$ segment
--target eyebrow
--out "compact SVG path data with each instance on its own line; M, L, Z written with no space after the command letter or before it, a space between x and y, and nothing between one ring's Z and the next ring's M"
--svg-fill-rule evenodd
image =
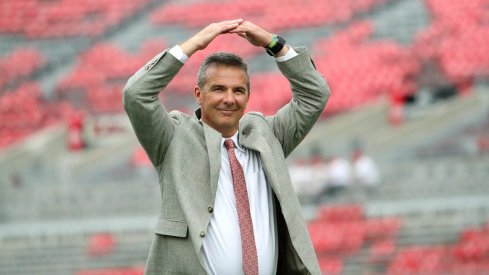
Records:
M220 88L227 88L227 86L222 84L214 84L210 86L209 89ZM241 86L237 86L231 88L234 90L239 89L241 89L246 91L247 90L247 86L245 85Z

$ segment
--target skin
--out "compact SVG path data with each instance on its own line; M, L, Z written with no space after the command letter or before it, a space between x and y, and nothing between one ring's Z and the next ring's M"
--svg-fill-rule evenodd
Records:
M196 101L201 107L202 121L217 130L225 137L229 137L235 134L239 127L239 120L244 114L249 98L249 92L246 86L246 74L241 70L237 68L222 66L211 66L206 72L206 84L201 88L195 85L194 94ZM235 34L245 39L251 44L258 47L265 47L270 44L273 38L273 34L248 21L241 19L234 19L210 24L195 35L180 45L184 53L189 57L196 52L204 49L218 36L224 34ZM288 50L287 45L275 57L284 56Z
M218 131L225 137L230 137L238 131L239 120L243 115L249 99L249 92L247 88L247 77L245 72L238 68L220 65L210 66L206 72L206 83L201 90L197 85L194 90L194 94L197 102L201 107L201 111L202 115L201 120L205 123Z

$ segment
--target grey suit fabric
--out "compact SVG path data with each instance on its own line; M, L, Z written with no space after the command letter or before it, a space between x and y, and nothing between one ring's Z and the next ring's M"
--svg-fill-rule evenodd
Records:
M177 111L167 112L158 99L159 92L165 88L183 65L172 55L164 51L136 72L129 80L124 90L123 104L138 138L158 172L162 202L159 220L154 231L155 235L146 266L145 274L206 274L198 257L209 224L216 194L220 165L220 148L221 134L209 126L199 120L199 112L192 116ZM241 145L255 151L259 152L266 177L273 190L276 202L277 222L279 246L278 274L320 274L318 263L301 211L300 205L288 174L286 158L305 136L319 117L329 97L329 89L325 80L315 69L306 48L295 48L299 55L287 61L277 63L279 69L290 82L293 94L292 100L272 116L265 116L259 113L246 113L240 121L238 138Z

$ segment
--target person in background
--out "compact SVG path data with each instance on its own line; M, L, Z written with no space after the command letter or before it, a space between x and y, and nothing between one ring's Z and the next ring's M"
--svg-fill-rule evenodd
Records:
M364 153L361 149L358 148L353 151L352 157L353 175L353 179L355 183L366 187L371 188L375 187L380 184L381 181L379 168L373 159Z

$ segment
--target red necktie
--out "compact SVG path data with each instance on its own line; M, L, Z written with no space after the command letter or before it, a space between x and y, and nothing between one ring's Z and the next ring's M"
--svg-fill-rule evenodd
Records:
M233 182L233 186L236 200L236 204L239 222L241 239L243 271L247 275L258 275L258 263L256 247L253 229L253 225L251 216L249 203L244 174L242 168L235 155L234 151L235 145L232 139L226 139L224 144L227 151L230 163Z

